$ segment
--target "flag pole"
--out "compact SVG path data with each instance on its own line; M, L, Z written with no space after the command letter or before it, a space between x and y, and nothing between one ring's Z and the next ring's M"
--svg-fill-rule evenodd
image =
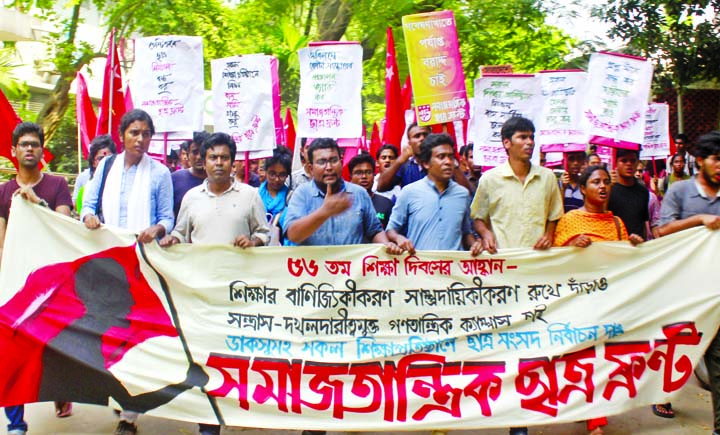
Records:
M80 123L78 121L77 126L77 156L78 172L78 176L82 170L82 157L81 159L82 154L81 133Z
M109 46L109 54L111 57L110 65L111 64L110 90L108 110L108 134L112 135L112 128L113 106L114 83L115 77L115 28L113 28L111 32Z

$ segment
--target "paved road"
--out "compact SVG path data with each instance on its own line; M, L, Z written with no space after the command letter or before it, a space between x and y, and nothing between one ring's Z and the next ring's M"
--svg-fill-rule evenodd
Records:
M606 435L710 435L712 431L712 417L709 393L700 388L693 378L673 402L677 415L675 419L666 419L655 417L647 407L639 408L617 416L609 417L609 424L605 429ZM65 419L54 418L53 404L43 403L28 405L26 409L26 418L31 427L27 435L112 435L116 422L113 414L108 408L75 404L73 417ZM139 435L174 435L179 434L190 435L198 433L196 424L168 420L141 415L139 422ZM531 428L531 435L582 435L587 433L584 422ZM224 428L221 434L226 435L299 435L299 430L290 431L266 429ZM451 435L507 435L507 429L488 429L482 430L453 431ZM430 435L428 430L402 433L416 435ZM384 432L366 432L361 435L379 435ZM344 435L344 432L331 432L327 435Z

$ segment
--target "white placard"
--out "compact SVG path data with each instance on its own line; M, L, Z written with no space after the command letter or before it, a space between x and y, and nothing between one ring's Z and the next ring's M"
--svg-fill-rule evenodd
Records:
M650 103L647 108L645 120L645 137L640 154L640 159L650 159L654 157L665 158L670 154L669 121L669 111L667 103Z
M230 134L236 142L238 152L274 149L276 140L273 103L273 74L272 63L277 61L274 57L261 54L254 54L211 60L213 103L213 118L215 130Z
M134 78L132 92L135 108L141 109L149 113L153 120L156 132L165 132L190 130L197 131L203 129L203 92L204 86L202 37L169 35L135 39L135 65L133 69Z
M536 130L536 146L574 143L585 144L587 139L587 133L582 127L582 119L581 100L588 74L582 71L549 71L538 74L543 98L540 113L537 119Z
M361 92L363 80L362 61L362 47L356 43L334 44L319 44L299 50L301 82L298 110L298 137L355 137L362 128Z
M474 128L478 131L473 153L476 164L483 166L497 166L507 161L507 154L503 146L500 134L500 130L505 121L514 116L521 116L534 120L539 113L542 101L540 94L539 79L532 75L488 75L475 80Z
M653 71L653 65L649 60L623 55L604 53L595 53L590 57L588 76L588 85L583 97L583 119L592 143L615 147L637 149L637 144L643 143L644 139L645 112L649 97Z

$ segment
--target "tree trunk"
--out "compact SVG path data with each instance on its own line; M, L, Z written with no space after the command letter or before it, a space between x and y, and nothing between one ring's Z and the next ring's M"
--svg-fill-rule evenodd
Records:
M352 17L352 1L348 0L322 0L317 8L318 28L320 41L339 41L345 33Z
M683 103L683 93L679 88L677 91L677 106L678 128L678 133L684 133L684 126Z
M50 142L54 134L57 130L69 105L69 92L74 75L71 77L61 76L57 81L54 88L45 104L38 114L36 121L44 130L46 144Z

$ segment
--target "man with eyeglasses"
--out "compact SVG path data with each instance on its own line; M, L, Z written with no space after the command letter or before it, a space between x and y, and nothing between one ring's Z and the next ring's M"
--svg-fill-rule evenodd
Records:
M348 162L348 166L351 178L351 182L365 188L370 196L378 218L385 230L389 221L393 205L393 201L383 196L372 191L374 179L374 169L376 166L375 160L368 154L363 153L355 156Z
M342 179L342 161L338 144L335 140L328 138L320 138L313 141L308 148L307 152L313 180L298 187L289 203L286 218L285 236L294 243L300 245L345 245L367 243L381 243L386 245L388 253L398 254L403 251L394 243L389 241L377 217L369 195L364 188L350 183L345 183Z
M13 198L16 193L36 204L42 205L67 216L71 215L72 201L68 184L63 177L42 173L39 166L43 156L44 138L43 129L37 124L30 122L24 122L16 126L12 134L12 154L18 161L16 177L0 186L0 256L2 255L5 236ZM28 426L24 420L24 406L20 405L5 408L5 413L10 423L8 427L8 434L15 435L25 435ZM70 415L71 404L66 402L55 402L57 417L65 417Z
M189 164L189 168L176 171L172 173L173 195L173 210L175 218L177 219L183 197L192 188L200 185L206 179L207 175L203 165L203 161L200 157L200 151L202 144L210 135L206 132L202 131L200 132L194 132L192 141L188 144L186 153Z

